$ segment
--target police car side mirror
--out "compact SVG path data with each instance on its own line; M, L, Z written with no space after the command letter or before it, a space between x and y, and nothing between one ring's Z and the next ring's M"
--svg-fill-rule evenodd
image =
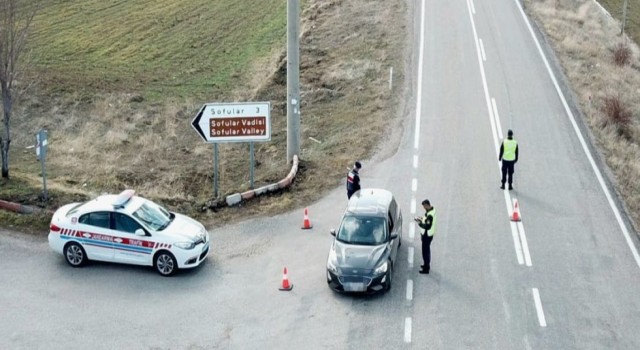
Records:
M330 229L330 234L335 237L336 236L336 232L335 229Z
M392 234L391 233L390 240L394 240L394 239L398 238L398 234L396 233Z
M144 230L142 229L138 229L135 231L135 235L138 236L146 236L146 234Z

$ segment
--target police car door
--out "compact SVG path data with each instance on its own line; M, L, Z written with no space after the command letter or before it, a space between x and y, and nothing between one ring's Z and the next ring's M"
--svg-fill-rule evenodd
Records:
M108 261L113 261L114 253L110 225L110 213L106 211L100 211L83 214L78 220L78 229L80 232L82 245L86 252L89 259L93 260Z
M145 230L138 222L124 213L114 212L114 227L117 235L114 239L115 261L123 263L142 265L151 265L151 256L153 244L146 236L138 236L134 233L139 229Z

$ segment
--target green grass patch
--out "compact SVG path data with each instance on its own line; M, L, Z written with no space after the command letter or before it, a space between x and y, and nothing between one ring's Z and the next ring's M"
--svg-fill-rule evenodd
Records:
M21 214L0 209L0 221L3 227L15 227L28 232L37 233L46 232L48 226L51 219L51 213L57 208L67 203L85 201L90 197L81 193L75 193L62 190L56 187L48 190L48 200L44 202L42 182L38 183L38 179L14 171L10 179L0 178L0 198L3 200L30 206L41 209L43 212L30 214Z
M275 46L284 47L286 42L286 2L275 0L262 0L259 7L249 1L223 0L186 0L182 1L164 0L75 0L67 1L56 0L47 2L34 21L32 36L29 41L35 71L47 90L60 93L82 91L87 94L117 90L138 93L151 100L166 98L211 98L232 89L235 80L245 78L247 64L257 57L266 56Z
M627 18L625 26L625 31L636 43L640 43L640 2L634 1L627 1L627 12L626 14ZM599 3L615 18L622 22L623 14L623 9L625 0L598 0Z

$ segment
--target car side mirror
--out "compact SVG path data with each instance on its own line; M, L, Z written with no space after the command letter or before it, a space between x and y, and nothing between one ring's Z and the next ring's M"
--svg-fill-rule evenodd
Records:
M398 238L398 234L397 233L393 233L392 235L391 233L390 240L394 240L394 239Z
M336 236L336 232L335 229L330 229L330 234L335 237Z
M135 231L135 235L138 236L146 236L146 232L142 229L138 229Z

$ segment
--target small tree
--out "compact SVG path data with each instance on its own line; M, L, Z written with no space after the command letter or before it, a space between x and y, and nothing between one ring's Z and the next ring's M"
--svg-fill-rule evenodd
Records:
M26 45L29 29L32 21L38 9L38 4L37 0L0 0L0 87L2 98L4 133L0 135L0 150L2 158L2 177L9 178L9 149L11 141L10 124L13 101L14 83L20 71L19 68L20 59Z

